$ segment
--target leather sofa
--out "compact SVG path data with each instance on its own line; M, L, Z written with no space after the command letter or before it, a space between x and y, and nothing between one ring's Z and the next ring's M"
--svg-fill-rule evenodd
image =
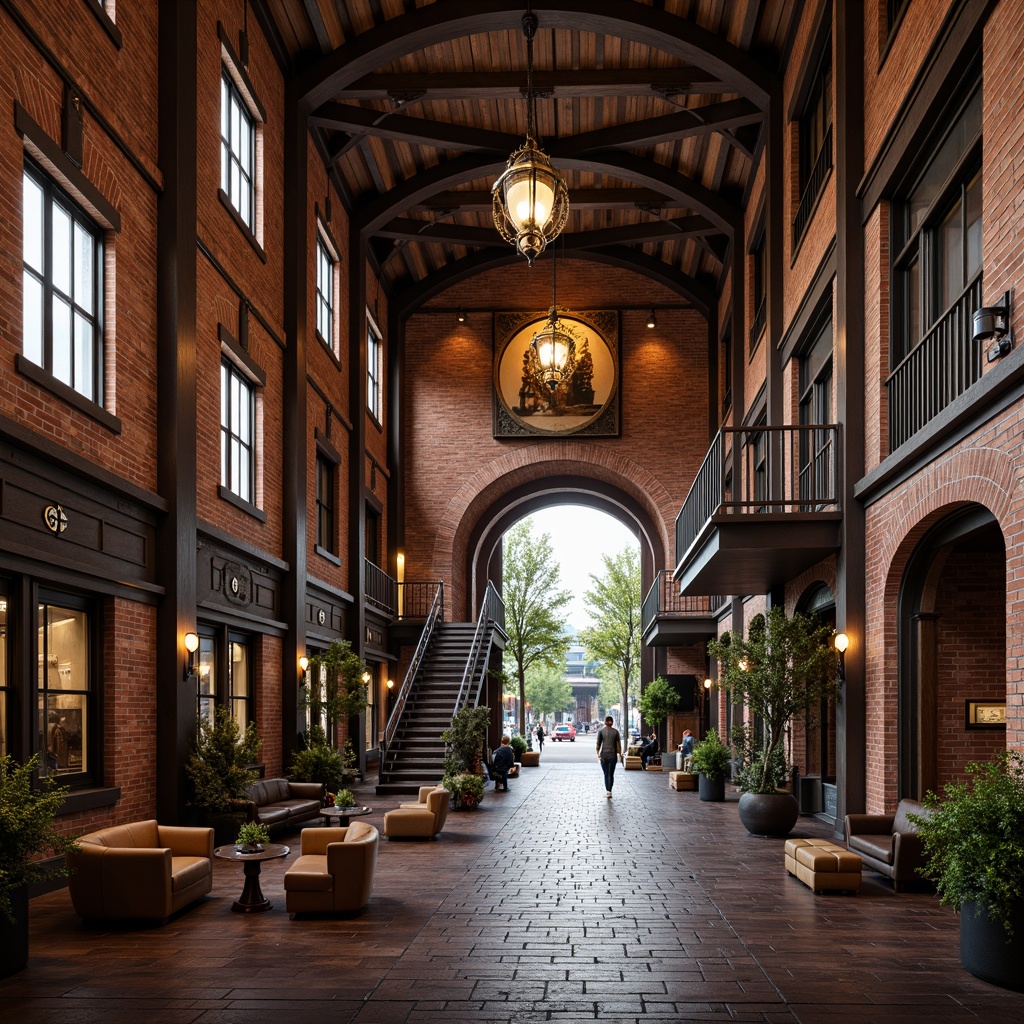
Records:
M213 882L213 829L197 827L161 826L154 819L106 828L80 837L80 851L67 854L67 864L70 871L69 888L74 910L84 919L145 919L166 921L172 914L211 891Z
M294 782L281 778L256 781L247 791L252 804L251 815L254 820L271 828L290 827L302 822L317 819L322 805L324 790L322 783L304 782Z
M909 819L910 814L928 817L929 812L922 804L908 799L900 800L896 813L892 815L848 814L844 820L848 849L861 855L865 866L892 879L894 891L899 892L905 882L923 880L917 870L925 864L926 858L923 846L916 827Z
M390 839L412 837L429 839L440 833L444 825L450 805L451 794L444 786L436 786L426 793L421 806L419 801L415 804L404 804L394 810L387 812L384 817L384 835Z
M290 913L331 913L356 911L366 905L372 892L379 844L379 831L369 823L356 821L347 827L309 828L302 830L300 855L283 877L286 896L286 910Z

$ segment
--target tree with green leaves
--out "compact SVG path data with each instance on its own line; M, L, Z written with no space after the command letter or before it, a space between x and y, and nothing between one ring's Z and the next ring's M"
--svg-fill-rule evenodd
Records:
M534 712L541 716L567 710L573 702L572 686L565 677L565 668L564 663L558 667L542 664L532 667L527 675L525 687L525 696Z
M595 673L598 679L598 700L599 706L605 714L609 713L612 706L619 704L621 697L621 689L618 672L614 666L598 665ZM604 717L604 713L600 717Z
M654 726L659 726L666 720L668 716L679 704L680 696L676 689L662 676L658 676L646 685L641 694L638 705L644 720Z
M366 663L356 654L348 640L334 640L327 650L312 657L307 670L307 688L303 703L310 711L310 747L322 742L336 748L339 738L337 728L339 723L359 715L367 707L367 687L369 680Z
M579 633L588 659L598 660L615 672L621 694L622 726L628 729L629 697L630 684L638 681L641 655L641 579L639 549L632 545L613 555L603 554L604 572L599 576L590 574L594 587L585 593L586 606L594 625Z
M513 526L503 537L503 571L502 594L505 605L506 631L509 637L504 654L506 671L517 680L519 689L519 727L521 734L525 732L526 674L539 665L563 669L570 639L564 632L564 613L572 594L559 588L560 567L554 556L549 534L533 535L533 522L527 517Z

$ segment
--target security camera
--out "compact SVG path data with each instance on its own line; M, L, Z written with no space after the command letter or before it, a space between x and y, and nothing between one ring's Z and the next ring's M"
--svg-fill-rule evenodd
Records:
M974 341L984 342L994 339L996 343L990 347L986 356L988 362L992 362L1007 354L1013 346L1010 324L1010 293L1006 291L1001 305L980 307L973 313L973 330L972 337Z

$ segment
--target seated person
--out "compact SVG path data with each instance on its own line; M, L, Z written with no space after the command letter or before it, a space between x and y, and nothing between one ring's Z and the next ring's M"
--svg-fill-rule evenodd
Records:
M692 755L695 744L694 737L689 729L683 731L683 739L679 749L682 755L683 761L683 771L689 771L689 761Z
M659 754L660 750L656 734L652 731L648 739L642 744L640 752L642 769L646 770L649 760Z
M508 773L515 764L515 754L510 745L510 738L507 734L501 738L501 745L494 753L492 760L492 773L495 778L495 790L501 789L508 790Z

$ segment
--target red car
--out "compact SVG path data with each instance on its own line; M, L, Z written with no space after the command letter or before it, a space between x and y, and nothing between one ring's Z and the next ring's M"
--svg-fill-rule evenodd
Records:
M570 742L575 742L576 734L575 726L571 724L560 724L555 726L551 735L552 739L561 741L568 738Z

